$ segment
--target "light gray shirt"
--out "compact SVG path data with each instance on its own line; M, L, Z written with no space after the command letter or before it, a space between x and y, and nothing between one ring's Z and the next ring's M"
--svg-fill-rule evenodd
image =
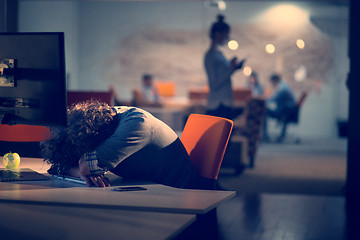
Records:
M119 115L119 123L113 135L111 136L95 149L100 166L105 167L108 169L112 169L125 159L137 152L143 151L142 155L147 155L150 159L154 151L162 149L174 142L178 137L176 133L167 125L146 111L133 107L122 106L120 107L115 107Z
M232 72L230 68L230 64L229 62L220 51L209 50L205 55L204 64L208 79L209 89L210 89L208 99L207 108L212 110L217 108L221 104L231 107L233 103L232 82L230 77Z
M191 188L210 189L213 184L212 180L206 179L201 177L193 165L185 148L175 132L166 124L149 113L141 109L133 107L115 107L118 113L119 121L118 125L113 134L101 143L90 156L91 163L95 159L94 164L104 170L108 170L122 177L150 181L175 187L186 188Z

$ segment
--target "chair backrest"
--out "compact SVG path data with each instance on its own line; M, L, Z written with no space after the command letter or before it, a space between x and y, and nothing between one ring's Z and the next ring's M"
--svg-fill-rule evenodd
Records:
M189 155L191 160L195 167L199 172L201 176L212 179L217 179L221 164L233 127L233 121L223 118L199 114L191 114L188 119L185 126L180 139L185 147Z
M300 109L302 106L308 94L308 91L303 91L300 96L296 103L296 107L291 111L285 119L284 121L288 123L292 123L297 124L299 121L299 117Z
M38 142L46 140L50 138L50 132L49 128L44 126L22 125L23 124L9 126L11 125L6 125L0 124L0 141L13 142Z
M302 92L302 93L299 98L297 102L297 106L300 107L301 107L306 98L308 94L308 93L309 92L306 91Z
M160 81L155 81L154 84L158 90L159 96L164 97L174 97L176 94L176 83L172 82Z

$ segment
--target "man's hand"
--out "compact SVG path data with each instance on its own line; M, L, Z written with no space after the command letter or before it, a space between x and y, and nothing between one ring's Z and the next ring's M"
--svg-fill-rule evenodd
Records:
M246 59L245 58L238 62L237 57L233 57L235 58L232 58L230 62L230 66L232 71L237 71L235 70L241 69L246 61Z
M109 187L110 185L110 183L108 179L103 175L93 176L94 175L89 175L87 176L81 176L81 179L85 180L88 186L93 186L95 185L97 187Z
M246 61L245 57L244 59L243 59L239 62L237 63L236 68L237 69L241 69Z
M232 71L236 70L237 64L237 57L233 57L230 61L230 67Z
M90 170L84 158L82 156L79 161L79 174L80 178L84 180L87 184L88 186L105 187L109 187L110 185L110 183L108 179L103 175L91 175Z

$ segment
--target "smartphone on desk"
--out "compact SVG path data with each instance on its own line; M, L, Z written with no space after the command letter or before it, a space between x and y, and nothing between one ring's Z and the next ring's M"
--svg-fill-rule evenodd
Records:
M137 186L129 186L125 187L116 187L110 190L113 191L121 192L130 191L142 191L147 190L146 188Z

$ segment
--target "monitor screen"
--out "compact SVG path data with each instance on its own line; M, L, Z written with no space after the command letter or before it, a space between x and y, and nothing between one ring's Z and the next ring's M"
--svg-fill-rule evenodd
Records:
M64 40L64 34L57 32L47 33L0 33L0 123L12 125L17 124L22 124L48 126L66 126L67 122L66 113L67 113L66 94L65 65Z

